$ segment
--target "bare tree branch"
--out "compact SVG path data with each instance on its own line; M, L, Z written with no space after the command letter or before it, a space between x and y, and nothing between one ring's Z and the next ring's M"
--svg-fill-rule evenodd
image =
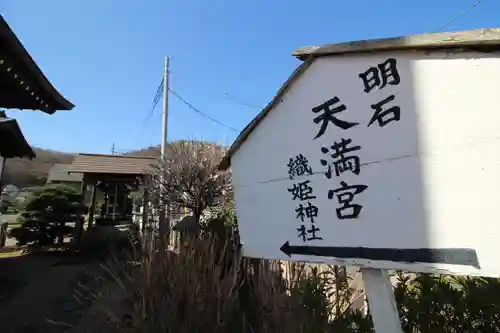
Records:
M225 154L225 149L215 144L193 141L178 141L170 144L167 148L167 153L164 160L159 160L155 168L152 183L150 187L152 199L157 198L158 202L168 205L174 214L180 214L185 208L194 215L198 223L203 212L208 208L213 210L221 208L232 199L231 178L229 171L222 171L218 169L218 165ZM164 193L162 194L160 190L163 185Z

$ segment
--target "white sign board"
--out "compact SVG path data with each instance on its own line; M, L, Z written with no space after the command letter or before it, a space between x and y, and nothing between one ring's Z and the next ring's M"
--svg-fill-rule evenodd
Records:
M318 58L296 80L282 98L235 153L231 159L237 212L244 255L263 258L332 263L384 269L500 277L500 211L496 208L500 203L500 105L498 101L498 86L500 82L500 57L482 53L406 52L402 51Z

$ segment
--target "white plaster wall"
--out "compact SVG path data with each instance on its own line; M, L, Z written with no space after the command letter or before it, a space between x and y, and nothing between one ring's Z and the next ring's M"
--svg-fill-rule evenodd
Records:
M407 248L439 248L460 247L476 249L481 269L464 266L425 264L401 264L363 260L337 261L323 257L294 256L293 259L404 270L492 276L500 276L500 230L498 205L500 201L500 93L500 54L425 52L412 51L318 58L292 86L282 100L264 120L231 159L237 212L245 256L289 259L279 248L287 240L297 245L304 245L297 237L296 229L300 224L295 212L298 203L287 190L297 181L310 179L316 196L314 203L321 210L316 223L324 240L311 242L307 245ZM340 177L325 178L320 162L322 145L330 145L342 138L348 138L363 148L356 153L364 164L359 176L346 172ZM339 220L335 215L336 201L327 199L327 191L338 187L340 179L351 184L369 185L368 189L356 197L355 202L363 205L363 211L357 220ZM361 124L344 132L330 124L325 135L313 141L319 127L313 120L311 108L337 95L348 108L337 116L345 121L356 121ZM358 74L369 68L390 58L397 58L401 84L365 94ZM373 111L369 106L391 94L395 95L394 105L401 106L401 121L382 128L376 126L366 127ZM288 159L300 153L307 157L315 174L291 181L288 177Z

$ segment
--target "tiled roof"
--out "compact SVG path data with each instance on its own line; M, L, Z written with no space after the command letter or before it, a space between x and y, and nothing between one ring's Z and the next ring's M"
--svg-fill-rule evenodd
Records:
M51 114L59 110L70 110L75 106L63 97L48 80L1 15L0 13L0 80L2 83L2 97L0 101L0 107L8 108L41 110L44 112Z
M32 159L36 157L36 155L26 140L16 120L9 118L4 118L0 117L0 156L7 158L26 157Z
M89 154L79 154L74 157L73 163L68 168L68 172L89 173L134 175L144 175L152 173L152 166L156 160L154 157L139 157L133 156L111 155Z
M71 164L54 164L52 168L50 169L47 180L48 183L53 182L81 182L83 177L83 173L69 173L70 167L71 169Z

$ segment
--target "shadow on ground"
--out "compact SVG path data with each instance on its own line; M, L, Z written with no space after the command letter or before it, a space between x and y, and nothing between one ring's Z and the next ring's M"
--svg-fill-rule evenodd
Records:
M78 302L74 296L74 291L78 284L84 282L97 273L100 268L100 262L86 257L81 258L68 251L57 251L29 253L23 253L19 251L9 252L2 250L0 256L0 333L36 333L41 332L48 333L69 332L78 322L85 305Z

